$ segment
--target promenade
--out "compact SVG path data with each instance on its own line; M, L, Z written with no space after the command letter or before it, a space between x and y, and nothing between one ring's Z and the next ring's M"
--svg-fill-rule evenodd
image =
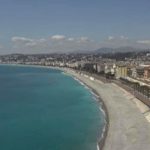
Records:
M128 97L126 96L125 92L113 84L111 83L102 83L101 81L97 80L91 80L88 78L84 76L69 70L67 70L68 73L74 76L96 91L100 96L105 104L106 107L108 111L109 121L108 130L104 145L103 150L150 150L150 123L146 120L144 116L137 107L135 103Z

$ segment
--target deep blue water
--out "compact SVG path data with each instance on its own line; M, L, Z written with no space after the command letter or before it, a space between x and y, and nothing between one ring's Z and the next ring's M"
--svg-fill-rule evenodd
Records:
M104 123L104 117L102 113L99 109L99 103L94 99L92 94L83 86L76 81L71 77L63 74L61 71L57 70L41 68L12 66L0 65L0 150L97 150L97 142L100 137Z

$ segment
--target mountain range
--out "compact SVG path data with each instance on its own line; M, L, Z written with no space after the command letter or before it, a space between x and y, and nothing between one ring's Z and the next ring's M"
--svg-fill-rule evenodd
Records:
M112 48L105 47L98 49L93 52L96 53L110 53L123 52L121 53L126 52L136 52L145 51L149 51L150 49L143 49L131 47L126 47Z

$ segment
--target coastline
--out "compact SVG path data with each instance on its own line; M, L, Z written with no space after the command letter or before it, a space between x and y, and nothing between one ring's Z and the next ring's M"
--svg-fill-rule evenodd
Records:
M103 128L103 131L99 139L97 146L97 150L102 150L104 146L106 137L107 137L107 134L109 126L109 117L107 107L106 107L104 102L100 95L99 94L95 89L91 87L87 84L78 78L73 74L71 74L70 70L68 73L68 69L66 70L67 69L63 69L61 68L62 71L66 74L71 76L81 84L84 86L86 86L90 91L95 96L99 103L101 111L103 112L105 119L105 124Z
M96 79L92 79L88 76L86 76L83 74L76 73L75 71L67 68L59 68L46 66L26 65L21 65L19 66L39 67L55 69L61 70L61 71L78 79L79 80L91 89L94 94L98 95L99 98L104 102L103 105L108 120L103 140L97 144L100 146L96 149L101 150L141 150L141 149L145 150L149 150L150 146L150 125L148 121L146 120L144 116L137 107L135 103L128 97L122 89L111 83L104 83Z
M91 87L76 76L70 72L72 71L65 68L56 67L50 66L34 65L17 64L0 64L1 65L11 66L14 67L12 66L16 67L14 66L21 67L29 67L40 68L53 69L62 71L62 73L66 74L64 75L68 75L72 77L73 77L74 80L78 80L76 81L79 82L83 86L88 87L86 88L90 91L88 92L91 92L98 102L99 103L99 107L100 111L102 111L104 115L105 122L104 122L105 124L102 131L104 132L102 132L97 144L97 150L102 150L103 147L105 143L105 140L107 135L108 129L109 121L108 117L109 118L108 114L107 107L106 107L104 102L99 94L95 89Z
M82 74L76 72L76 71L69 69L63 69L65 72L73 76L82 82L90 88L95 94L99 96L100 100L100 101L104 102L103 109L104 109L107 116L107 124L103 140L99 142L99 146L98 149L103 150L139 150L143 149L145 150L149 150L150 146L150 125L134 102L128 97L127 96L124 91L123 91L112 83L103 83L96 79L94 79L89 76Z
M16 67L14 66L23 67L28 67L41 68L52 69L61 70L61 68L59 67L47 66L39 65L35 65L21 64L4 64L0 63L0 65L5 66L12 66Z

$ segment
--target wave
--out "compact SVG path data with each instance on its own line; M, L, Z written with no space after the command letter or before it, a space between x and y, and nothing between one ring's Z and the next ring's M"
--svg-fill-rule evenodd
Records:
M105 110L103 109L103 105L104 105L102 101L101 100L100 96L96 93L93 91L93 89L88 86L80 80L78 78L74 77L73 78L77 81L87 89L90 91L93 96L94 99L99 102L100 108L99 106L99 110L103 113L104 117L104 126L102 130L101 137L100 135L99 142L99 143L98 142L97 145L97 150L100 150L100 145L102 144L98 144L100 143L104 141L102 140L105 138L105 134L107 129L107 119L106 121L107 117Z
M100 150L98 143L97 145L97 150Z
M107 128L107 115L103 106L104 105L103 101L102 101L100 96L95 92L94 91L94 90L84 83L79 79L77 77L73 76L72 76L74 79L75 80L80 84L90 91L90 92L93 96L93 99L97 101L97 103L98 101L100 106L99 109L102 113L104 116L104 127L103 127L101 135L99 139L99 143L97 143L97 150L100 150L101 141L102 143L105 137L105 135ZM65 73L63 74L67 75L69 74Z

